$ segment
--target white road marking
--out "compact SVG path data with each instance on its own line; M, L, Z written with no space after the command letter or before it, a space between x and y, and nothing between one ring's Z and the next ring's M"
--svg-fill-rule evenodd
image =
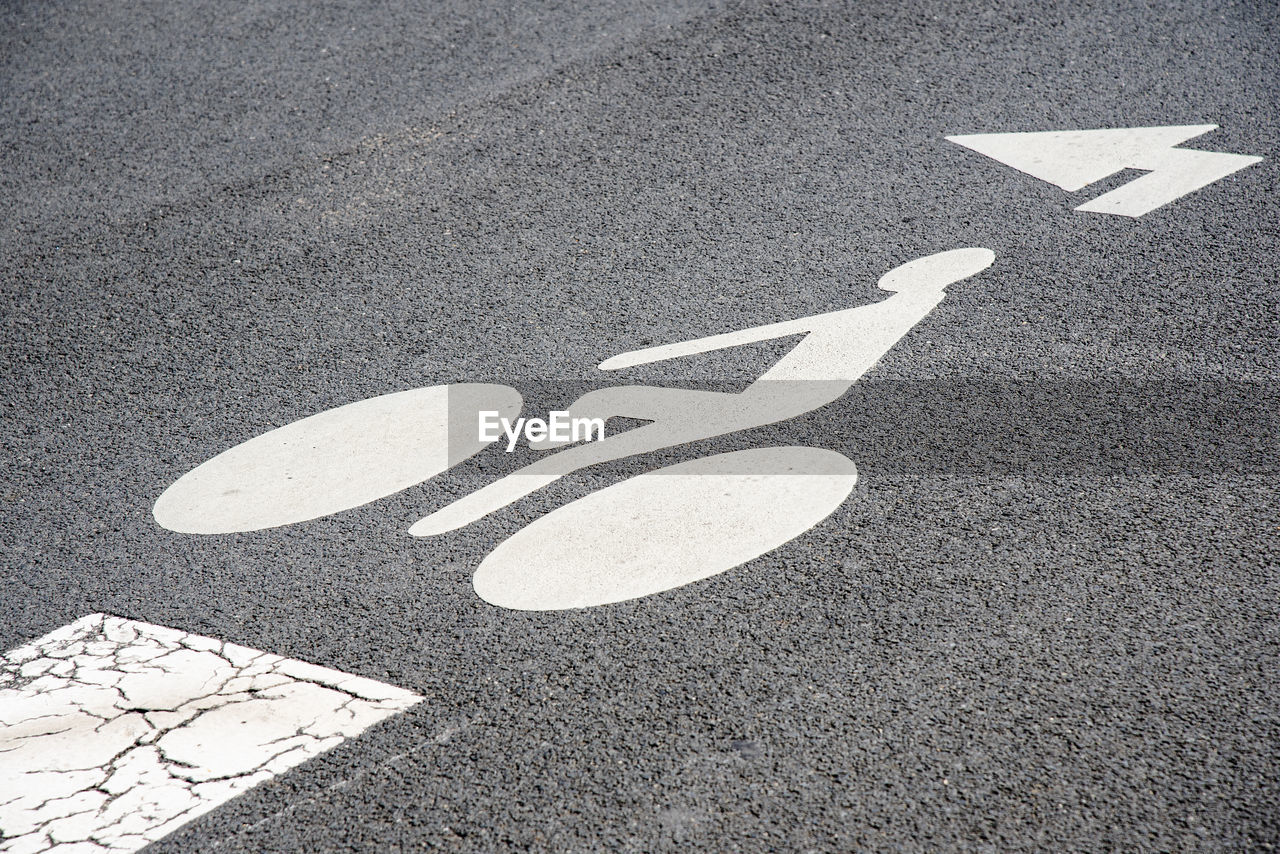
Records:
M201 636L95 613L5 655L0 664L0 849L10 854L33 852L133 852L255 785L329 749L422 700L418 695L383 683Z
M825 382L843 380L851 384L872 368L898 341L943 300L946 287L977 274L994 263L995 254L987 248L969 247L936 253L907 262L880 276L877 287L896 296L878 302L672 344L650 347L613 356L600 364L600 370L615 370L750 344L803 333L807 336L758 379L765 381L802 381Z
M488 409L508 418L519 414L522 396L508 385L456 384L429 387L389 394L338 407L300 420L248 440L203 463L176 481L156 501L152 514L162 527L185 533L213 534L255 530L310 520L363 505L425 481L488 446L476 435L476 412Z
M574 502L512 537L489 556L476 573L476 590L490 603L523 609L582 607L634 598L714 575L774 548L825 518L851 490L856 476L852 462L830 451L792 447L724 455L661 470ZM892 295L875 303L619 354L599 366L611 370L794 335L802 339L753 383L740 392L625 385L589 391L569 406L568 418L603 422L615 416L645 420L648 424L550 454L422 518L408 529L413 536L433 536L465 526L575 471L593 465L791 419L835 402L944 299L949 286L986 270L996 258L989 248L965 247L916 258L884 274L877 284ZM496 430L482 436L482 427L518 414L522 400L517 390L501 385L468 384L432 387L373 398L324 412L255 437L205 462L176 481L155 503L153 515L164 528L193 533L226 533L289 524L352 508L424 481L496 440ZM531 447L547 449L562 443L530 438Z
M409 529L413 536L433 536L465 526L574 471L595 464L790 419L819 408L839 398L945 298L946 287L987 269L996 258L990 249L971 247L936 253L901 265L879 278L879 287L894 294L880 302L688 341L624 353L602 362L605 371L798 334L806 336L747 389L736 393L638 386L611 387L590 392L569 406L572 417L607 418L618 416L648 420L652 423L588 444L575 446L523 468L422 518Z
M689 461L640 475L574 501L537 520L498 546L481 564L472 582L478 595L490 603L511 609L538 610L596 606L649 595L717 575L782 545L822 521L848 497L856 482L855 464L837 452L807 447L772 447L733 452Z
M1078 207L1074 210L1138 217L1260 161L1263 157L1175 148L1180 144L1217 128L1214 124L1200 125L949 136L945 138L1072 193L1127 168L1150 170L1147 174Z

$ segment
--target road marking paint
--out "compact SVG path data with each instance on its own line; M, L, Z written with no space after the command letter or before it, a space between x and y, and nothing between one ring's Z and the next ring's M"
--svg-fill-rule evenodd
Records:
M458 384L434 386L379 396L321 412L250 439L210 459L181 477L158 498L152 511L157 522L167 529L187 533L212 534L256 530L314 519L369 503L430 479L488 446L475 433L475 413L488 409L508 418L519 414L522 396L509 386L488 384Z
M129 852L141 848L244 791L330 748L422 700L411 692L362 677L151 624L94 613L3 656L0 666L0 852Z
M1080 211L1106 213L1136 218L1258 162L1263 157L1177 148L1177 145L1216 129L1216 124L1199 125L947 136L948 140L1073 193L1129 167L1150 172L1075 208Z
M553 452L422 518L409 528L411 536L434 536L463 527L582 468L796 418L834 402L944 300L949 286L986 270L996 258L990 249L967 246L914 259L882 275L877 285L892 295L873 303L615 355L598 366L606 371L795 335L802 338L753 383L739 392L629 385L600 388L580 396L562 416L601 425L614 416L646 421L642 426ZM714 469L729 459L711 458L705 465L661 470L662 478L612 486L598 499L577 501L490 554L475 585L490 602L516 608L560 608L620 601L714 575L770 550L825 518L835 505L815 515L832 488L808 471L804 480L816 497L805 498L792 475L769 470L788 461L802 468L833 454L819 449L777 448L755 455L742 452L730 459L735 468L759 463L764 468L731 473ZM161 495L152 511L159 525L190 533L223 533L283 525L351 508L423 481L497 440L499 432L483 428L519 413L521 395L511 387L479 384L434 387L379 397L323 412L249 440L192 469ZM563 520L611 531L613 554L602 547L605 535L588 531L563 547L570 562L553 582L536 581L512 554L550 555L535 571L542 572L560 547L544 542L548 531L570 530ZM634 559L656 542L682 542L684 551L654 558L646 571ZM527 435L534 450L545 450L564 445L539 431ZM706 485L675 487L684 473L706 479ZM655 513L643 498L651 489L661 494L651 502L676 511ZM709 538L715 530L734 542L715 546ZM611 554L621 567L613 574L600 554ZM849 468L844 498L853 483L852 463L836 454ZM592 575L584 554L606 573ZM627 526L647 518L643 532ZM714 493L722 479L730 495ZM778 478L777 484L762 484L758 478ZM717 511L727 517L707 522ZM758 530L747 522L754 513Z
M776 548L820 523L848 497L857 480L855 465L837 451L791 446L751 449L692 460L640 475L579 499L540 518L502 543L482 563L472 581L478 596L495 605L520 610L550 610L601 605L641 597L714 576Z
M591 391L569 406L571 416L607 419L618 415L652 422L589 444L578 445L533 463L422 518L409 529L413 536L433 536L468 525L571 472L596 464L791 419L836 401L943 300L948 286L983 271L995 261L994 253L987 248L970 247L937 253L900 265L880 278L878 286L894 295L879 302L712 336L620 354L602 362L601 369L612 370L798 334L806 336L745 390L736 393L640 386L620 386Z

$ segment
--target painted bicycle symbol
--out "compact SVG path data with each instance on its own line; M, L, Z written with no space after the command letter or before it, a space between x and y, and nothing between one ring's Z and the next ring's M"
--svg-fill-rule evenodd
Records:
M498 544L478 566L472 585L483 600L507 608L537 610L595 606L650 595L724 572L781 546L823 521L849 497L857 478L855 463L836 451L804 446L777 446L734 451L670 465L624 480L550 511ZM568 406L572 417L608 419L617 416L649 422L594 442L540 442L533 447L548 454L415 522L408 533L431 538L464 527L572 473L599 464L795 418L837 400L945 297L945 287L981 272L995 261L990 249L963 248L922 257L891 270L877 284L892 295L877 303L619 354L598 365L601 370L614 370L794 335L804 337L744 391L728 392L631 385L607 387L586 393ZM485 449L493 442L476 431L478 414L495 412L507 420L521 412L523 395L505 384L458 383L397 392L337 407L256 436L206 461L177 480L156 501L152 512L159 525L180 533L217 534L258 530L303 522L358 507L425 482Z

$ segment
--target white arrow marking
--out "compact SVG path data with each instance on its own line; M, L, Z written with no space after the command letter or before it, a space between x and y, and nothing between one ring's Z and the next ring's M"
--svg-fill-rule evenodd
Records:
M95 613L0 657L0 852L133 852L246 790L330 748L422 700L414 693L368 679L212 639L135 621Z
M1203 125L947 136L949 140L1070 192L1076 191L1128 168L1146 170L1150 173L1079 206L1075 210L1114 214L1136 218L1259 161L1262 157L1175 148L1180 144L1217 128L1215 124Z

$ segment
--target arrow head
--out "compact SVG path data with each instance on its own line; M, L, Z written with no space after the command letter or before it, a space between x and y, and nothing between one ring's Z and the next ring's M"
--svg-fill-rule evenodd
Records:
M945 137L947 139L1070 192L1074 192L1132 166L1154 152L1160 152L1215 129L1217 124L1198 125L1115 129L962 135Z
M949 140L1072 193L1127 168L1152 170L1150 174L1076 208L1078 209L1137 217L1262 159L1258 157L1180 149L1174 147L1217 128L1215 124L1200 125L1015 133L983 134L947 136Z

